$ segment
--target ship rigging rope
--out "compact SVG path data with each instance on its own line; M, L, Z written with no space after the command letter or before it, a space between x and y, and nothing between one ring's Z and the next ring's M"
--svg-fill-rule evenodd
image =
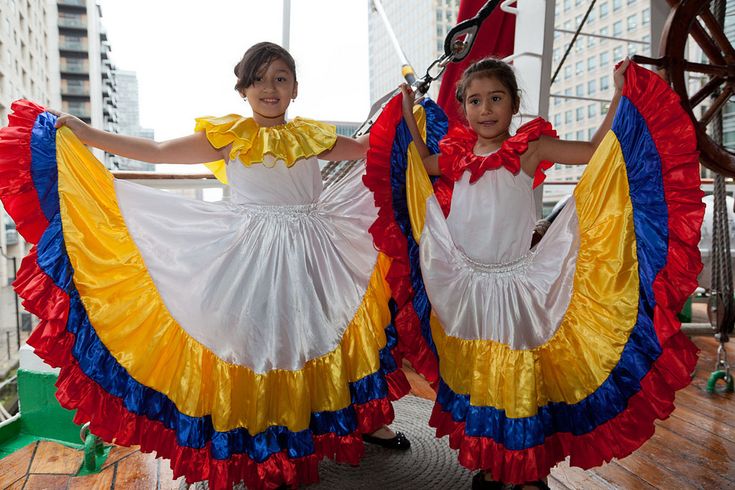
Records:
M501 0L488 0L478 11L476 15L455 25L446 35L444 43L444 53L431 63L427 69L425 74L420 80L416 80L413 86L417 93L417 98L427 92L432 82L440 77L449 63L462 61L470 52L481 27L484 22L501 2ZM323 168L321 173L325 188L335 183L343 177L356 161L330 161ZM398 88L391 92L373 104L370 114L367 119L352 136L358 136L366 134L386 103L397 93Z
M553 85L557 76L561 69L577 39L589 16L597 0L592 0L589 6L574 35L565 52L550 81L550 85Z

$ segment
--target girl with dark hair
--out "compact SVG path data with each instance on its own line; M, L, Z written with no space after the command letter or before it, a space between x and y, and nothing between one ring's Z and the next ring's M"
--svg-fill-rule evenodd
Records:
M455 92L468 124L449 127L442 111L428 99L415 108L410 88L389 103L371 130L366 179L381 210L372 229L376 246L400 266L388 272L397 316L414 320L397 326L405 357L439 389L430 424L457 450L460 464L477 472L471 486L475 489L543 489L552 466L570 457L570 464L587 468L630 454L653 434L655 421L671 414L675 391L689 384L697 350L681 331L676 315L695 286L701 265L697 245L703 210L694 130L675 93L657 75L625 60L615 71L615 94L604 122L590 142L558 140L550 124L539 117L511 132L511 121L521 105L513 68L501 61L488 58L468 67ZM588 164L571 198L538 244L531 246L535 215L533 190L553 163Z
M229 488L243 479L248 488L293 487L318 481L318 462L325 457L358 465L366 441L397 449L408 449L409 440L387 428L393 417L391 402L407 393L409 386L400 369L384 271L389 261L375 250L367 230L377 216L372 196L360 179L365 168L357 164L340 183L324 191L317 159L358 160L365 156L368 140L337 137L334 126L302 118L286 121L286 110L299 93L294 61L288 52L273 43L259 43L250 48L235 68L236 89L252 108L252 116L200 117L193 135L161 143L97 130L73 116L45 110L25 100L15 103L10 125L0 133L0 195L22 234L37 246L25 263L15 287L42 323L28 341L49 364L61 367L57 396L64 407L77 411L76 421L91 421L91 431L104 439L169 458L176 477L184 475L189 482L208 480L211 489ZM83 145L148 163L206 163L231 188L231 200L214 203L192 200L113 178Z

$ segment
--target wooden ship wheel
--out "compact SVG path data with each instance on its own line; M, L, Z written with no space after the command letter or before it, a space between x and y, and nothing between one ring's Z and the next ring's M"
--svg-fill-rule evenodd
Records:
M634 56L633 60L639 63L657 66L675 91L680 95L683 106L695 124L701 163L706 167L726 177L735 177L735 154L725 149L720 143L713 140L707 132L707 128L735 93L735 49L726 36L723 27L711 10L712 0L666 0L672 8L663 31L659 58L650 58L642 56ZM700 47L708 63L687 60L687 44L690 38ZM693 94L689 93L689 74L699 74L709 79ZM698 107L706 101L709 105L701 116L696 115Z

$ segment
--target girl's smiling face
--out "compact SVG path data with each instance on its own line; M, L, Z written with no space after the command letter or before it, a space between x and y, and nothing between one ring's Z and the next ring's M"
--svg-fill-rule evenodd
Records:
M509 129L513 115L517 112L518 108L507 87L495 77L477 76L472 79L467 86L464 97L464 110L469 124L478 136L478 143L483 146L487 145L492 149L500 146L509 136Z
M290 103L297 95L297 83L293 73L282 59L276 58L258 72L252 84L244 89L244 95L252 109L255 121L261 126L266 127L285 123L285 113Z

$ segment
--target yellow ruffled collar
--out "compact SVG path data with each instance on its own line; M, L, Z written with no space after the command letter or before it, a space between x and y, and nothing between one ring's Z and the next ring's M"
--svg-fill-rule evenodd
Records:
M260 127L253 119L232 114L221 117L205 117L196 119L195 131L205 131L208 139L215 148L222 148L232 144L228 160L239 159L244 165L261 164L272 166L280 159L289 167L293 165L300 159L316 156L332 148L336 141L336 128L332 125L300 117L281 125L270 127ZM206 164L221 181L226 182L224 161ZM275 159L266 161L265 155L272 155Z

